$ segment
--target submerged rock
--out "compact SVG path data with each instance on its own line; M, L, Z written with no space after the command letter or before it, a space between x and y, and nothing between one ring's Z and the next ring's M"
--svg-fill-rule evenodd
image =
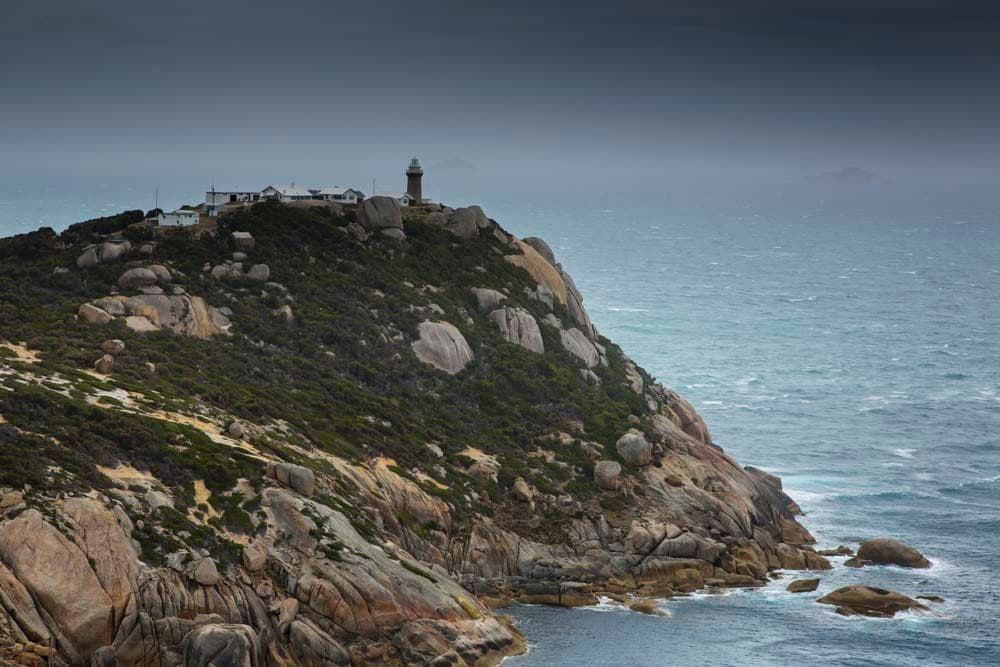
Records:
M877 538L862 543L857 553L857 559L863 563L884 564L890 564L908 568L928 568L932 565L919 551L893 538Z
M913 610L928 610L925 606L913 599L903 594L879 588L863 585L853 585L840 588L816 600L818 603L837 606L837 612L845 615L856 614L874 617L891 617L900 611Z
M786 587L787 592L797 593L812 592L816 590L820 582L820 578L812 578L808 579L795 580Z
M642 599L628 604L628 608L632 611L648 615L659 616L664 617L670 615L661 608L658 600L652 599Z

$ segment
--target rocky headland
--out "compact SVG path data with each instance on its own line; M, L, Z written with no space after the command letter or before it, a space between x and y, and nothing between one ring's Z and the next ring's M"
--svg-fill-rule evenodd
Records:
M572 278L543 239L514 237L479 209L430 206L403 210L389 198L372 198L356 210L262 203L219 219L218 229L165 234L142 225L139 211L0 241L0 662L28 665L294 665L385 664L486 665L523 650L523 639L496 609L515 601L579 607L609 594L644 613L657 613L653 599L710 587L761 586L775 570L829 570L778 478L730 458L688 401L654 379L594 327ZM829 594L822 601L875 616L922 604L873 589ZM916 556L889 543L860 550L864 563L922 563Z

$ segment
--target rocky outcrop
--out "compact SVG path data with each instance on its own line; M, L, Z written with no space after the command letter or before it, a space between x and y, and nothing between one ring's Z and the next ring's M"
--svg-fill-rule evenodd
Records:
M0 663L8 640L52 651L52 664L141 665L491 664L520 647L519 638L486 608L514 601L583 606L609 594L644 613L658 611L654 598L716 587L765 585L774 570L829 569L776 475L738 464L714 443L705 422L687 401L661 385L594 331L572 280L543 240L516 241L477 209L431 213L455 234L434 250L433 267L416 251L442 234L426 233L402 246L385 241L400 229L376 207L361 226L345 215L310 238L291 239L272 229L268 204L245 221L261 239L256 248L233 237L203 244L193 258L170 254L179 237L154 248L158 262L134 289L90 302L78 315L145 330L205 336L228 330L227 314L184 290L200 288L217 303L230 302L246 321L245 336L208 342L124 337L128 352L110 340L101 346L116 374L74 388L97 410L108 410L108 436L58 437L59 462L45 461L36 483L0 488ZM17 439L32 422L5 410L0 445ZM351 290L305 290L301 280L323 276ZM91 361L103 336L92 330L74 360ZM251 279L269 280L272 266L296 292ZM505 339L545 356L528 355L502 346L492 327ZM240 214L218 222L220 236L240 222ZM437 261L447 248L458 272ZM307 215L304 209L280 208L283 216ZM464 328L423 318L448 316ZM144 367L149 389L135 381ZM103 400L107 384L118 401ZM64 391L54 382L37 391Z
M548 243L539 237L526 237L522 239L523 243L531 247L548 262L552 266L556 266L556 260L555 255Z
M86 554L46 521L37 510L27 510L15 519L0 525L0 558L39 605L40 616L50 619L49 631L55 634L61 650L71 659L89 655L102 646L110 643L114 626L114 609L112 600L91 568Z
M444 225L445 229L463 239L470 239L478 236L480 230L489 227L489 220L483 211L479 206L470 206L456 209L446 215Z
M612 491L617 490L620 484L622 467L618 462L605 460L596 463L594 467L594 482L602 489Z
M77 313L78 317L85 322L89 324L106 324L110 322L114 319L108 312L91 304L84 303L80 307Z
M398 201L394 197L380 196L374 196L366 199L359 205L357 213L358 221L363 228L370 231L376 231L387 228L403 229L402 216L402 211Z
M119 287L126 290L133 290L154 285L158 282L157 275L148 268L140 267L127 270L119 277L118 282Z
M128 240L116 240L105 241L101 243L87 247L81 255L76 260L77 267L82 269L94 267L101 263L106 263L118 260L128 255L131 251L131 245Z
M927 611L926 607L915 600L903 594L880 588L862 585L852 585L840 588L818 599L818 603L836 606L838 614L847 615L860 615L883 618L889 618L899 612L912 610Z
M269 477L305 496L312 496L315 492L316 481L314 472L304 466L288 463L273 463L268 465L267 472Z
M786 591L793 593L813 592L817 589L820 582L820 578L812 578L808 579L801 579L793 581L786 587Z
M246 274L247 279L257 282L266 282L270 276L270 267L266 264L255 264L250 267Z
M521 255L507 255L506 259L517 266L525 269L539 285L546 287L560 303L566 306L574 322L589 340L597 341L597 333L583 305L583 298L569 274L562 270L562 266L557 263L550 247L538 238L532 238L521 241L515 240L515 244L521 251Z
M564 305L567 303L567 288L559 270L536 250L525 242L515 240L515 243L520 250L521 254L506 255L505 259L512 264L526 270L535 282L548 288L554 295L558 302Z
M146 318L156 327L172 330L176 333L197 338L205 338L228 333L231 323L219 310L206 304L202 298L185 295L168 296L164 295L141 295L129 298L125 305L129 314Z
M243 667L262 667L266 664L260 648L260 640L253 628L246 625L232 624L211 624L197 627L186 636L182 644L183 664L187 667L213 667L221 665L229 665Z
M142 294L131 297L107 297L88 304L81 305L77 315L86 322L100 324L109 322L115 319L107 310L97 307L98 303L123 315L127 327L139 333L144 333L166 329L182 335L200 338L230 334L231 322L221 311L207 304L201 297L179 294L169 296L162 294Z
M241 231L235 231L230 234L234 245L239 251L248 251L253 249L255 245L255 239L249 232Z
M485 288L471 288L471 291L477 302L478 308L481 312L486 312L491 311L500 306L503 301L507 300L507 296L496 290Z
M600 353L591 341L578 329L572 328L560 331L560 339L565 350L582 361L587 368L592 368L598 365L600 361Z
M423 321L418 327L419 339L412 344L412 348L419 360L449 374L455 374L464 369L466 365L474 359L474 354L461 332L453 325L447 322L439 322Z
M619 455L626 464L637 467L649 465L652 461L652 444L647 441L644 434L640 431L636 429L632 429L620 437L616 443L616 449Z
M532 315L523 309L515 308L503 308L491 312L489 317L498 327L502 336L508 341L536 353L541 354L545 351L543 338L537 322Z
M878 538L863 542L858 550L856 558L863 564L872 564L895 565L907 568L929 568L932 564L919 551L893 538Z

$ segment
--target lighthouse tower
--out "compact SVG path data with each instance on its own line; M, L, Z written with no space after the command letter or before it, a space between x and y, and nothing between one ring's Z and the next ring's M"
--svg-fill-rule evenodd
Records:
M407 193L412 199L414 204L419 204L423 202L422 193L422 181L423 171L418 159L415 156L411 161L405 173L407 177Z

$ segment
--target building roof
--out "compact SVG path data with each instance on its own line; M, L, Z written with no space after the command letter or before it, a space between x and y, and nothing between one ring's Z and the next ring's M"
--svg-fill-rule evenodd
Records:
M287 185L270 185L263 189L264 190L273 189L283 196L292 196L311 197L313 193L308 189L300 186L296 186L294 183Z
M381 196L388 197L396 199L400 199L404 197L412 199L414 198L408 193L406 192L399 193L378 193L371 196Z
M317 189L311 189L310 192L317 195L342 195L348 192L353 192L359 195L364 195L361 191L350 187L334 186L330 186Z

